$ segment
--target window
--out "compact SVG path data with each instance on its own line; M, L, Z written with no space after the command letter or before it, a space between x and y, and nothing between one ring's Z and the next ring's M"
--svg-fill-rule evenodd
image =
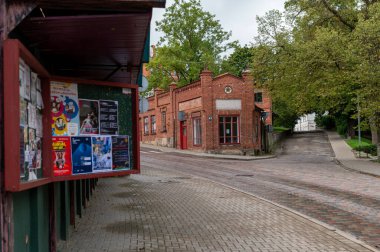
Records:
M254 94L254 101L257 102L261 103L263 100L262 92L258 92Z
M161 122L162 132L166 132L167 131L166 124L166 112L162 112L161 115Z
M219 135L220 143L223 144L236 144L240 143L240 135L239 128L240 126L239 117L235 116L223 116L219 117Z
M151 118L151 134L156 134L156 119L155 115L152 115Z
M147 135L149 134L149 118L148 117L144 117L144 134Z
M201 118L199 117L193 119L193 145L201 145L202 143L202 133L201 122Z

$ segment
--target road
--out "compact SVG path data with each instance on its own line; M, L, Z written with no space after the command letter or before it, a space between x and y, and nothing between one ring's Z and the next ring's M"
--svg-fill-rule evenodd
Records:
M333 226L340 230L351 234L374 247L380 248L380 179L346 170L334 162L332 150L325 133L309 133L295 135L284 143L282 154L277 158L265 160L246 161L222 160L190 156L176 153L161 153L148 148L142 149L142 168L165 172L179 172L186 176L194 176L208 179L226 185L271 201Z

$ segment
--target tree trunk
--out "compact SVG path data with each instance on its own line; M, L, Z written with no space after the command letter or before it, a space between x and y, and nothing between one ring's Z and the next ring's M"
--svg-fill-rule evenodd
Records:
M377 144L379 141L379 136L378 132L379 133L377 128L376 125L372 124L371 125L371 132L372 140L372 144Z

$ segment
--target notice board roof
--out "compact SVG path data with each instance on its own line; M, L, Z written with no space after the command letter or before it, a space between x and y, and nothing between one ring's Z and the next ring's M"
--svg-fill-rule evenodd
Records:
M16 28L17 35L21 38L29 50L36 53L39 59L51 74L56 75L98 80L133 83L137 83L141 69L141 65L144 61L144 51L149 50L149 42L150 24L152 13L152 7L164 7L166 1L160 0L139 0L135 1L127 0L120 1L116 0L110 1L91 0L87 1L67 1L38 0L35 8Z

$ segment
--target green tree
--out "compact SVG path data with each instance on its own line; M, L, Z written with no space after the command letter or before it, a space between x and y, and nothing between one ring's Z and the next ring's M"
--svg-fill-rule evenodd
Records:
M219 72L220 68L221 54L235 43L228 43L231 33L224 31L219 22L214 16L208 12L203 10L199 0L175 0L174 4L167 8L162 20L156 23L157 27L156 31L164 33L156 46L156 56L149 62L148 67L152 73L149 79L149 89L159 87L167 89L168 84L174 81L178 82L179 86L185 85L199 79L200 72L206 67L215 73Z
M264 16L258 18L259 30L253 67L254 75L258 83L267 87L273 98L273 102L280 101L298 114L313 111L320 113L326 111L340 121L349 123L357 114L359 102L362 114L366 121L372 124L373 132L379 131L380 125L379 89L380 65L379 61L380 51L380 42L378 34L380 33L380 4L375 0L287 0L285 12L271 11Z
M224 73L228 72L237 76L241 76L243 71L251 68L252 64L253 56L253 48L246 45L244 46L236 45L232 54L231 54L222 61L221 68L221 72Z

